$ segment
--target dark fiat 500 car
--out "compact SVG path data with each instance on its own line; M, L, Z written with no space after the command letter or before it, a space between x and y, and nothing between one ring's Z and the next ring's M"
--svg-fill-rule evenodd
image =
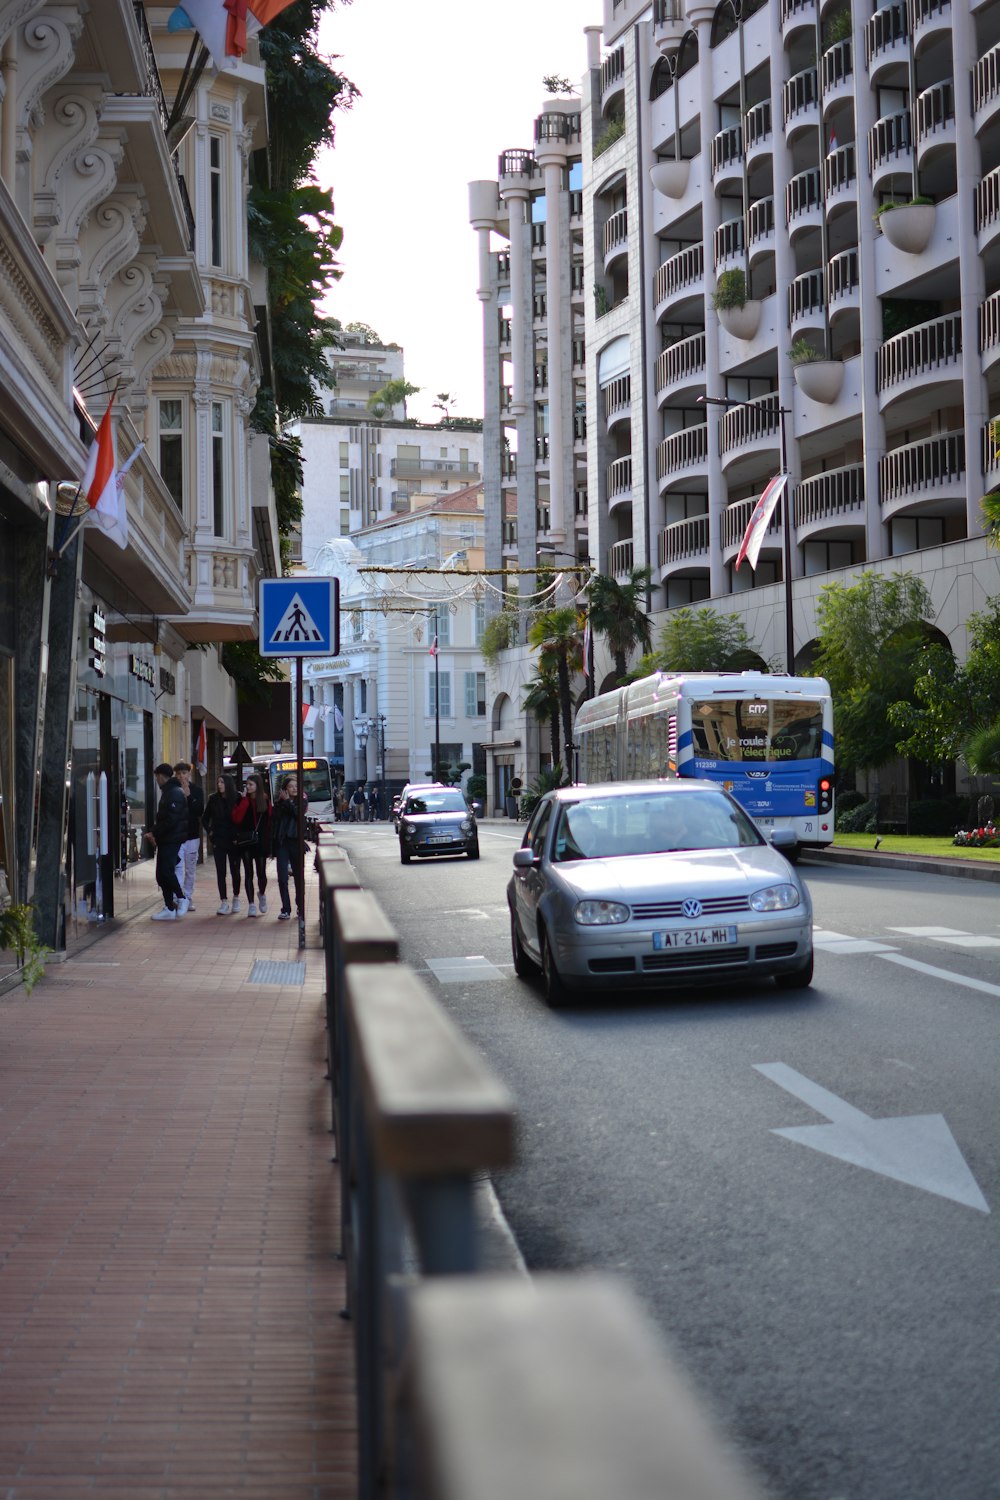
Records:
M400 858L404 865L414 857L464 854L470 859L479 859L478 829L476 819L463 794L458 788L426 787L411 792L405 799L399 817Z
M687 780L565 788L546 794L534 808L508 887L514 968L521 978L541 972L549 1004L568 1003L575 991L596 988L653 988L668 984L773 976L781 988L808 987L813 973L812 907L808 890L794 868L725 791L709 782Z

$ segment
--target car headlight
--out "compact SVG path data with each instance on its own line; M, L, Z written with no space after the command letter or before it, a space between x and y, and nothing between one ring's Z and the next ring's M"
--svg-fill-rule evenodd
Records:
M754 892L749 898L749 906L753 911L760 912L791 909L800 904L800 895L796 886L789 883L783 883Z
M574 920L581 925L606 925L623 923L630 919L631 912L628 906L616 902L597 900L585 900L578 903L574 912Z
M460 826L462 833L469 834L472 830L472 824L470 819L463 819Z
M410 837L414 836L417 832L416 825L410 822L403 821L401 825L402 831L405 836Z

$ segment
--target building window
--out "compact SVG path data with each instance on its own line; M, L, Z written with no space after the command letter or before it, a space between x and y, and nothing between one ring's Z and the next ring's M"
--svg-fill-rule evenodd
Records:
M210 234L209 263L214 267L221 267L223 263L223 189L222 166L222 138L216 135L209 137L209 220Z
M432 671L428 675L428 717L434 717L436 710L436 693L439 693L439 716L447 717L451 715L451 671Z
M486 624L486 600L477 600L475 604L474 629L474 643L478 646L481 642Z
M342 509L340 513L340 536L348 536L351 530L350 523L350 513L349 509Z
M436 635L439 647L447 647L452 644L451 633L451 615L447 604L436 605L435 613L431 616L431 636Z
M465 676L465 717L484 717L486 712L486 701L485 672L466 671Z
M346 442L339 442L339 464L340 468L345 469L349 468L349 444Z
M179 509L183 509L183 456L182 403L178 398L158 402L159 449L158 467L165 485Z
M214 533L217 537L226 537L226 496L225 473L224 423L223 403L211 402L211 465Z

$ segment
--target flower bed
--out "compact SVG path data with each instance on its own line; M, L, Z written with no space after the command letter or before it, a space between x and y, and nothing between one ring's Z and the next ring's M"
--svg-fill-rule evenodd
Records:
M1000 849L1000 829L994 823L988 823L982 827L967 831L959 831L954 835L953 844L960 846L974 848Z

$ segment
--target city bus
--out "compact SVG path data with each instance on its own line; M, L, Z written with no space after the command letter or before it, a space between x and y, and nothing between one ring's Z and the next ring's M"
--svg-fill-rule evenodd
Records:
M308 818L320 821L334 821L334 782L329 759L325 757L308 756L303 759L304 788L308 802ZM290 775L297 775L298 765L295 755L260 754L253 757L252 764L254 770L267 776L269 791L272 803L276 801L283 780Z
M832 698L825 679L745 672L713 674L655 674L582 703L575 720L576 780L584 784L680 776L704 778L722 784L767 834L773 829L793 830L799 847L824 847L832 843L834 832L834 751Z

